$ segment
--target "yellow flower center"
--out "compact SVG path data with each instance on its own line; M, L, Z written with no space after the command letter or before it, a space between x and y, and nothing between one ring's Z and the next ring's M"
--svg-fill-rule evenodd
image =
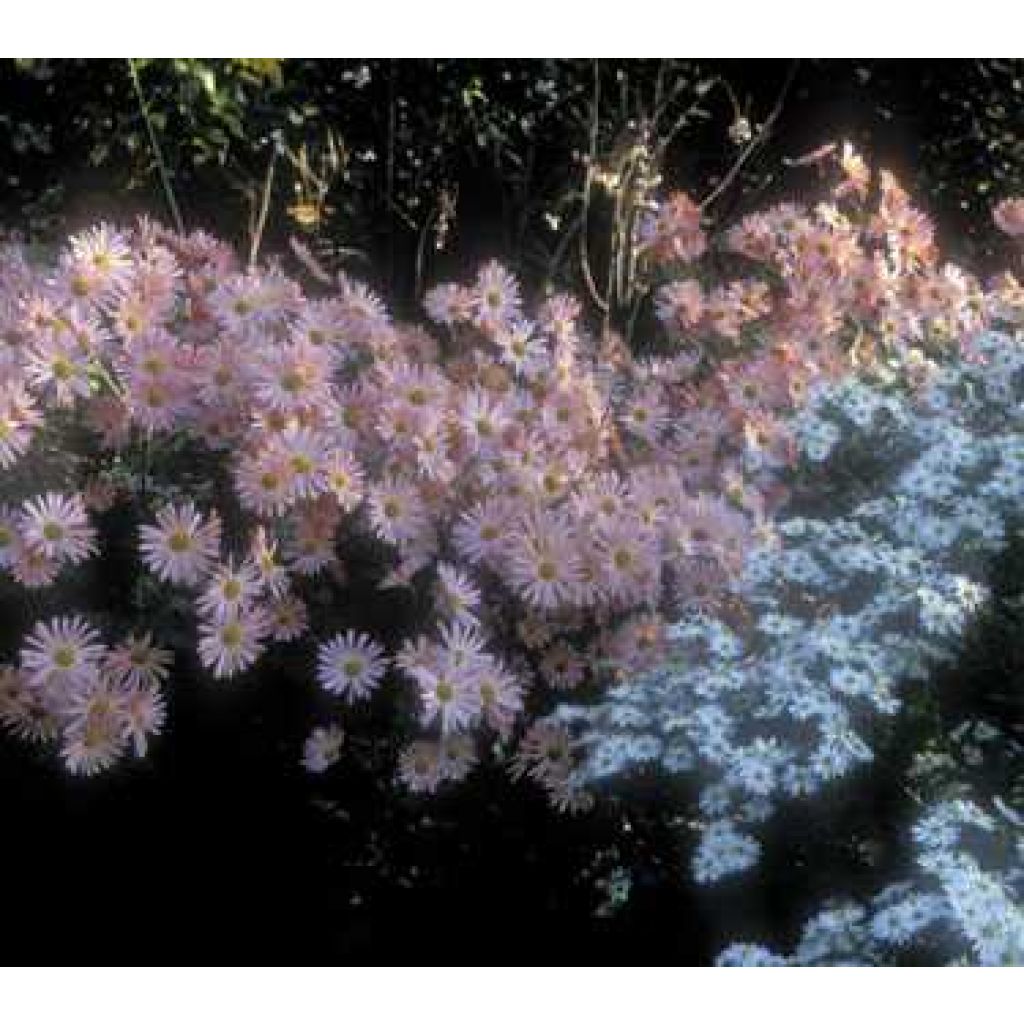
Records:
M45 540L53 542L64 538L64 529L60 524L51 521L46 523L43 527L42 534Z
M244 633L240 624L233 622L225 625L221 631L221 640L225 647L234 649L239 647L243 641Z
M65 670L69 669L76 664L77 658L75 649L72 645L65 644L56 648L53 655L53 659L58 668Z
M192 543L191 538L187 532L179 528L172 533L168 540L168 546L171 551L175 553L183 553L191 549Z

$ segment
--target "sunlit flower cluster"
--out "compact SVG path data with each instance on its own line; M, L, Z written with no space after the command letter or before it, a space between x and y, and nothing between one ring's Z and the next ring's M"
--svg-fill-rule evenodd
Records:
M729 771L721 785L757 806L780 792L802 792L864 756L840 700L820 707L817 678L798 694L784 692L783 672L823 670L819 655L808 650L758 680L770 710L803 698L800 714L821 724L821 744L808 764L795 759L781 737L749 737L736 755L734 721L714 699L744 685L737 665L741 642L723 621L743 602L780 644L796 626L758 588L769 578L795 588L827 584L820 551L913 587L924 622L939 635L980 598L965 579L935 568L922 585L898 531L890 554L869 533L832 535L828 524L809 524L805 544L791 522L781 553L773 522L802 460L823 463L842 441L845 421L875 423L874 391L857 392L857 376L893 358L920 401L952 401L934 387L947 362L1019 298L1011 277L990 294L957 268L939 265L931 224L884 171L871 209L861 162L844 150L830 200L811 207L789 204L749 216L728 231L715 230L686 195L671 196L640 225L639 258L664 281L655 306L670 335L661 356L606 358L576 299L560 292L533 299L509 268L490 260L467 283L441 283L424 296L433 331L396 322L372 290L343 273L311 296L277 264L240 268L229 248L200 231L184 237L144 220L126 232L103 224L70 240L55 268L33 266L17 246L0 252L0 464L19 492L0 508L0 569L27 587L43 587L100 551L89 514L131 497L141 566L187 612L198 661L216 679L231 679L256 666L270 646L307 637L309 672L339 712L376 696L389 674L415 706L421 733L398 757L397 775L420 793L464 776L486 751L499 750L513 775L540 782L560 808L584 809L579 746L560 723L530 724L524 709L552 705L552 695L626 679L672 661L675 642L701 644L730 665L708 676L693 659L684 686L708 707L679 726L692 746L631 738L628 760L709 758ZM311 629L312 595L345 583L348 544L373 553L381 589L412 587L425 601L417 635L384 642L343 621L329 632ZM34 632L11 679L28 673L24 692L49 691L47 713L63 724L110 674L95 636L75 617L59 647L69 666L40 670L53 636ZM45 432L71 420L89 429L98 462L132 466L137 484L128 494L104 491L103 481L41 492L28 471ZM897 644L870 665L837 663L831 690L887 709L894 700L885 681L910 655ZM981 494L960 495L962 521L984 539L996 529ZM175 481L173 455L149 459L159 449L201 452L208 479ZM323 770L337 755L336 732L312 736L304 756L312 771ZM705 845L749 861L752 840L709 826ZM94 726L124 740L122 707L112 698ZM859 626L851 620L803 638L853 644ZM128 671L133 686L155 686L167 670L163 654L152 653L148 677ZM710 252L736 276L712 278L702 261ZM937 514L929 536L937 549L948 542ZM1009 461L987 479L992 487L1011 473ZM643 712L612 703L625 718ZM884 604L878 617L904 612Z

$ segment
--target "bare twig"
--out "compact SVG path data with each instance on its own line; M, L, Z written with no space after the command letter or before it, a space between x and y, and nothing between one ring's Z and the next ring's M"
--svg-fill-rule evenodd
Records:
M588 225L590 196L593 182L593 169L597 161L600 93L600 77L599 60L594 60L594 90L592 99L590 140L582 202L580 241L580 259L583 278L592 299L607 317L608 305L598 292L590 267L588 243L589 239Z
M151 146L164 192L176 229L180 234L184 234L184 224L170 180L169 174L142 89L134 58L127 58L129 71Z
M251 236L249 258L249 269L255 268L257 262L260 245L265 228L271 199L277 154L277 146L272 150L265 177L259 213Z
M728 189L754 152L766 141L771 129L780 114L799 65L799 60L794 60L791 64L785 81L773 109L754 137L744 149L737 160L716 187L699 205L703 211ZM735 107L735 96L733 102Z

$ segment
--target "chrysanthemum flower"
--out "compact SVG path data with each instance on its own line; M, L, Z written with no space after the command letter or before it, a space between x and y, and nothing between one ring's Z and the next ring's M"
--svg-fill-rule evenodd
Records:
M473 610L478 608L481 601L480 591L470 580L455 567L446 563L439 563L438 568L437 602L439 610L444 617L467 623L477 623L477 618Z
M230 677L249 668L262 654L266 647L266 640L271 628L269 618L261 608L250 608L243 613L230 616L221 622L205 622L201 624L198 651L202 664L213 672L215 678Z
M1024 237L1024 198L1005 198L993 208L993 219L997 227L1012 238Z
M508 503L500 499L490 497L462 514L454 529L454 543L460 555L473 564L478 564L493 561L503 552L507 539L509 515Z
M282 514L295 501L295 491L292 481L293 476L286 454L275 448L264 448L253 454L244 456L238 463L235 474L235 487L243 507L259 516L274 516Z
M20 383L10 382L0 385L0 469L9 469L28 450L35 430L42 421L42 417L36 408L35 401Z
M399 757L398 774L401 781L414 793L430 793L435 791L443 779L443 770L440 744L434 741L418 740L409 745Z
M382 647L364 634L358 634L352 629L319 646L316 678L326 690L343 697L350 703L368 698L377 687L385 672L387 664Z
M63 255L61 260L70 292L77 298L96 301L127 283L130 277L132 265L131 251L124 237L109 224L103 223L71 238L68 252Z
M496 662L492 662L475 675L482 718L484 722L503 736L509 736L516 717L523 711L523 688L514 675L503 668Z
M334 449L329 453L324 466L324 471L328 493L334 496L343 510L347 512L353 511L362 500L364 484L364 472L353 454L343 449Z
M344 731L337 725L315 727L304 743L301 765L310 773L324 773L339 760L344 738Z
M149 737L160 734L166 721L166 708L163 696L155 680L140 678L134 681L126 681L119 686L118 694L122 715L122 735L124 740L132 744L136 757L142 757L146 755Z
M495 330L517 317L520 310L521 302L518 282L507 270L496 261L492 260L483 266L478 274L474 290L474 322L481 328L487 330Z
M94 687L76 698L69 709L69 718L64 730L62 754L67 768L75 774L92 775L113 765L122 753L125 742L125 723L124 708L118 696L101 687Z
M260 584L267 594L275 598L282 598L289 587L288 572L278 558L278 543L270 536L265 526L258 526L254 534L250 546L248 559L254 566L258 575Z
M291 641L303 635L308 629L308 614L306 605L300 598L293 594L286 594L268 604L267 610L272 622L272 638L277 641Z
M42 551L28 545L19 537L10 571L15 580L27 588L33 589L48 586L55 581L60 571L60 564L55 560L50 558Z
M26 543L53 560L65 560L75 565L97 552L95 529L90 525L80 494L73 494L69 496L52 492L23 503L20 525L21 534Z
M125 641L113 647L106 657L103 667L105 675L116 683L124 683L130 686L150 685L154 686L164 681L169 674L169 667L173 660L172 652L153 645L151 632L140 636L131 636Z
M551 609L574 602L580 581L578 556L575 542L568 524L556 516L537 513L530 517L515 534L510 542L509 559L510 580L514 588L533 604L542 609Z
M195 585L205 576L218 556L221 536L221 523L218 515L214 511L206 521L196 509L194 503L189 502L178 508L169 505L156 514L157 526L140 526L140 549L143 561L160 579L175 584Z
M313 408L329 400L331 393L330 381L331 359L329 350L304 341L295 341L271 348L264 353L262 361L257 365L254 376L254 390L257 401L269 408L287 413L294 413Z
M69 333L50 332L31 347L25 373L29 380L42 395L51 400L59 407L71 406L77 398L88 398L91 392L91 385L89 374L91 354L83 352Z
M263 589L257 569L251 561L247 560L236 566L230 561L211 570L206 588L196 602L198 613L218 623L242 615L262 593Z
M420 721L426 726L438 721L442 735L468 729L477 721L480 715L480 693L477 683L475 666L459 668L449 659L436 671L422 670L417 673L416 680L422 707Z
M370 521L374 530L381 539L393 543L404 543L414 540L425 528L429 522L425 505L415 485L406 480L390 477L371 487L368 494Z
M31 685L72 688L85 686L95 680L106 652L106 647L100 641L100 634L88 625L81 616L59 617L36 625L26 640L20 656L21 664Z

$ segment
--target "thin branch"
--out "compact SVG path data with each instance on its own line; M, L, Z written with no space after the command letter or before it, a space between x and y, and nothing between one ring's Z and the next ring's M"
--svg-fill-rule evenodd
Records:
M251 238L249 257L249 268L252 269L256 266L259 250L267 219L272 191L277 153L276 145L271 153L264 182L260 209Z
M170 176L161 150L142 89L134 59L128 58L129 71L151 146L166 199L177 231L182 235L185 231L184 224L170 180Z
M793 61L774 107L756 135L746 147L738 159L712 192L699 204L702 211L712 204L733 182L754 152L766 141L771 129L781 112L800 63L798 59Z

